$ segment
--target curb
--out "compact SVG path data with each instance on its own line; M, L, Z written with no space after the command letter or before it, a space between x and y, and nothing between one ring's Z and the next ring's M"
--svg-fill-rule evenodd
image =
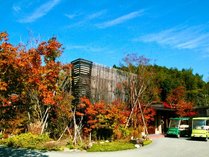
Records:
M148 138L153 139L157 139L166 137L162 134L150 134L152 135L148 135Z

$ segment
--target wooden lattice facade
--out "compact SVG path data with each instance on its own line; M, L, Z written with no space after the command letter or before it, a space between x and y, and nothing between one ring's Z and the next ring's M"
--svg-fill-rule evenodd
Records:
M78 59L71 62L72 66L73 64L72 73L72 93L74 97L75 97L74 102L76 105L78 103L80 98L86 96L84 97L91 98L91 91L90 87L91 83L91 78L92 64L94 64L90 61L82 59Z
M73 95L75 98L75 102L78 103L79 99L79 98L84 96L88 98L93 102L101 101L102 100L106 102L110 102L114 100L119 96L120 98L124 100L126 96L124 92L120 90L120 94L117 93L117 86L118 84L128 80L127 77L128 77L127 73L116 69L107 67L102 65L96 64L90 61L82 59L78 59L71 62L73 66L72 73L72 91Z

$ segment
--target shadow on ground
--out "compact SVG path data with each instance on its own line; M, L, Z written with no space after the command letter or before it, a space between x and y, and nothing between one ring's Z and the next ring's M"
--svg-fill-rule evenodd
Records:
M186 140L191 141L197 141L202 142L206 142L208 141L204 138L189 138Z
M7 147L4 147L0 146L0 157L48 157L48 155L44 155L43 152L39 152L34 150L24 149L15 149Z

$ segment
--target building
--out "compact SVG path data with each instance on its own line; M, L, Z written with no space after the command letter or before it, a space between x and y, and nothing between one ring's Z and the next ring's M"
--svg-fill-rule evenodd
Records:
M123 91L118 91L117 86L119 84L130 79L130 77L134 75L117 69L116 69L97 64L87 60L79 58L71 62L73 66L72 73L72 93L75 98L74 103L77 104L80 98L84 96L88 98L93 102L98 102L100 99L108 103L111 102L117 98L119 98L126 101L127 97L126 92L122 90ZM152 107L156 110L156 114L152 129L149 130L149 133L153 133L158 134L165 133L169 125L169 118L178 116L175 113L174 109L165 108L163 104L152 104ZM195 108L199 116L209 116L209 107L203 108Z
M102 65L96 64L90 61L83 59L78 58L70 63L73 65L72 74L73 79L72 82L72 91L73 95L75 98L75 102L78 102L80 97L85 97L89 98L92 102L96 102L100 100L104 100L106 102L112 102L119 95L121 99L125 100L125 94L123 93L121 94L117 93L117 84L127 80L129 76L129 74L120 70L114 68L110 68Z

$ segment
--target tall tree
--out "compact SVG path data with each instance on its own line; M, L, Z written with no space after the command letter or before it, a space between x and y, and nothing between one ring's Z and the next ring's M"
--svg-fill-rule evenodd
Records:
M66 99L63 94L63 90L61 87L62 81L67 80L60 77L61 72L64 73L69 74L71 66L69 65L63 65L55 60L61 55L62 51L62 45L54 37L46 42L42 42L35 48L28 48L22 45L14 46L8 42L8 37L7 33L0 33L0 39L1 43L0 48L0 83L1 87L0 92L0 97L1 119L6 120L18 118L18 113L22 113L24 116L27 122L25 125L35 123L40 127L39 133L43 133L48 119L51 112L53 108L60 108L63 99Z
M131 111L129 117L127 118L126 127L130 126L130 125L134 128L139 127L137 126L142 125L145 129L145 133L148 134L147 125L147 119L146 110L151 107L150 106L150 105L154 99L155 99L157 94L156 93L157 91L152 81L153 77L152 69L148 66L149 64L149 59L148 59L143 56L138 56L135 54L129 54L124 58L124 62L125 64L121 66L122 70L124 70L128 72L128 81L124 83L126 90L128 90L129 96L129 102Z

